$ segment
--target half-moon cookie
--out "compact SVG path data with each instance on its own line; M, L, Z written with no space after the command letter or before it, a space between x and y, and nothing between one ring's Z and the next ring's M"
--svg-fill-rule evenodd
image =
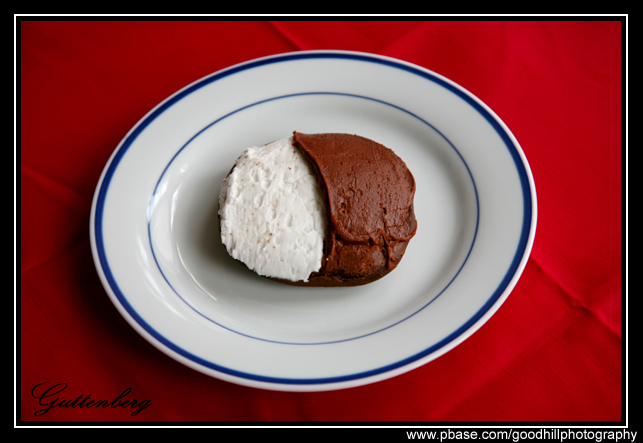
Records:
M304 134L296 132L292 136L260 147L247 148L241 155L224 181L219 198L219 214L222 241L230 255L261 275L287 284L313 286L354 286L370 283L386 275L398 265L417 227L413 206L415 180L403 160L390 149L376 142L360 136L348 134Z

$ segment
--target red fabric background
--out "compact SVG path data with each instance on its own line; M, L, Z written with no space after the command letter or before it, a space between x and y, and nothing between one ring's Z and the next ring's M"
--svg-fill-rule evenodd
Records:
M622 22L536 21L317 22L287 21L224 22L102 21L68 22L26 21L19 23L20 197L20 296L18 304L17 420L84 421L350 421L615 421L624 419L621 264L622 128ZM126 132L149 110L178 89L210 73L259 56L308 49L340 49L364 51L391 56L423 66L454 80L488 104L515 134L529 160L536 183L539 215L534 248L522 277L504 305L479 331L451 352L418 369L386 381L347 390L316 393L282 393L248 388L209 378L170 359L139 336L115 310L99 280L92 260L89 238L89 215L93 192L106 161ZM34 385L68 383L60 398L113 398L131 386L130 398L150 399L152 405L133 418L127 409L53 409L40 418L33 413L43 408L31 394Z

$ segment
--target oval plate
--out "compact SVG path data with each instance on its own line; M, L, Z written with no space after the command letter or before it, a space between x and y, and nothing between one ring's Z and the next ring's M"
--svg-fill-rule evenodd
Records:
M274 390L315 391L353 387L389 378L427 363L458 345L490 318L511 292L524 268L533 243L536 224L536 196L532 175L521 147L504 123L481 101L455 83L422 67L388 57L347 51L301 51L252 60L202 78L166 99L139 121L118 146L105 167L94 195L90 225L93 256L100 278L113 303L133 328L165 354L202 373L238 384ZM220 240L217 212L221 182L243 150L289 136L294 131L309 133L338 132L359 134L392 148L408 165L417 182L415 205L418 229L399 267L386 277L366 286L350 288L306 288L286 286L261 277L230 258Z

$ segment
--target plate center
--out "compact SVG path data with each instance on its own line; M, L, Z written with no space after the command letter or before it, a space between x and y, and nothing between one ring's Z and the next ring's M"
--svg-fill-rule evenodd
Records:
M156 261L167 282L178 296L212 324L256 339L286 343L311 344L344 341L379 332L403 321L423 309L430 309L432 301L442 294L464 265L473 244L477 227L478 207L474 182L466 165L455 147L427 122L398 107L365 97L330 93L309 93L275 98L242 108L222 119L212 118L214 122L186 143L168 165L155 190L149 224L150 240ZM230 257L221 242L218 219L218 198L221 184L237 157L247 147L261 145L290 135L295 130L302 132L340 132L357 134L374 140L394 150L407 164L416 179L415 208L418 230L398 268L381 280L362 287L344 288L302 288L280 284L258 275Z

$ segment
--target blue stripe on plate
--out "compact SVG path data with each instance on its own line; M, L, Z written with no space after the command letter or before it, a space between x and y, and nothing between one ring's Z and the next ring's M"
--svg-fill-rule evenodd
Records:
M95 211L94 227L97 253L100 265L108 284L123 307L142 328L164 346L199 365L229 375L245 379L267 383L308 385L344 382L368 377L388 372L416 361L436 351L457 338L473 325L490 309L503 293L516 273L527 247L532 221L532 202L529 178L518 149L500 123L479 103L463 91L433 74L399 62L356 53L312 52L287 54L258 60L240 65L209 76L179 92L160 105L135 127L122 143L106 170L98 193ZM412 73L440 85L465 101L486 119L503 140L513 159L521 182L524 206L523 223L519 244L511 264L499 285L482 308L457 330L439 342L421 352L394 363L368 371L334 377L301 379L270 377L230 369L205 360L177 346L155 330L133 309L120 289L109 266L105 251L102 229L102 222L106 195L115 171L126 152L143 130L161 114L184 97L213 82L242 71L265 65L303 59L348 59L384 65Z
M148 215L152 213L156 194L165 174L178 155L197 137L206 130L221 121L239 112L257 105L275 100L308 95L328 95L343 96L369 100L395 108L415 118L431 128L445 140L457 154L466 168L472 183L476 201L476 221L473 238L464 260L454 276L442 290L426 304L410 315L390 325L375 331L365 334L349 338L334 341L302 343L271 340L242 333L218 323L201 312L185 300L183 296L173 286L161 268L156 256L151 231L151 219L148 217L148 237L155 262L159 271L168 285L181 300L188 306L204 318L220 327L249 338L275 343L295 345L316 345L342 342L361 338L381 332L405 321L424 309L435 300L451 285L466 263L473 247L477 234L479 218L479 203L476 185L468 165L456 147L439 131L432 125L418 116L403 108L374 98L353 94L329 92L309 92L305 93L290 94L266 99L243 107L229 113L209 124L199 131L184 144L172 158L163 171L155 187L148 209Z

